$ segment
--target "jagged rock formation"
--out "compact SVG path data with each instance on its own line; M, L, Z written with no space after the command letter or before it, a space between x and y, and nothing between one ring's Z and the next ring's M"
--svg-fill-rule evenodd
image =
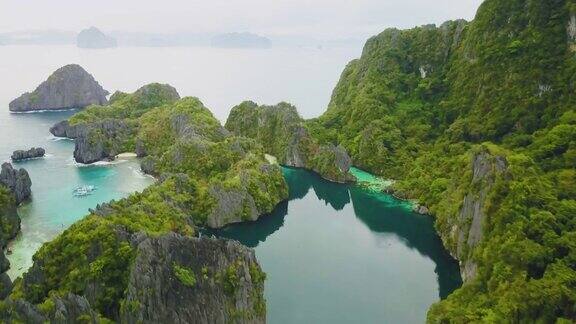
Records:
M45 81L41 84L31 93L26 93L14 100L9 105L10 111L19 112L41 110L51 110L81 108L95 104L99 105L107 102L106 97L109 93L101 87L99 83L87 72L80 66L76 64L69 64L57 70Z
M268 153L276 157L279 163L287 166L310 169L318 173L328 180L336 182L352 182L355 178L348 172L353 163L343 147L330 144L320 145L309 133L295 107L286 103L281 103L275 106L259 106L253 102L244 102L232 109L225 126L230 131L238 135L253 138L263 145Z
M264 323L266 308L263 294L265 275L260 269L253 251L237 242L218 239L189 237L173 233L150 236L143 232L132 232L121 226L108 223L104 217L87 218L74 225L53 243L49 243L35 256L34 265L24 276L21 284L16 287L17 292L9 296L0 312L0 319L9 322L18 320L28 323L42 323L46 321L62 323L75 323L80 316L94 323L104 319L125 323ZM86 262L69 258L54 262L52 252L57 252L61 243L67 244L76 239L78 253L85 253ZM102 265L101 272L85 277L70 276L69 270L81 271L91 264ZM52 289L61 290L70 283L70 279L76 281L82 289L74 289L77 293L49 294ZM80 232L88 224L98 224L98 232L107 236L92 235L88 237ZM62 283L52 276L64 276ZM78 235L82 235L85 240L77 241ZM61 270L52 271L53 266Z
M14 151L11 157L12 162L13 161L18 161L42 157L45 155L45 149L41 148L32 148L26 151L22 150L20 150Z
M265 302L263 298L264 276L259 267L253 251L236 242L206 238L202 239L182 237L175 234L169 234L159 238L147 238L138 244L137 257L131 270L125 303L134 307L125 307L121 315L123 323L265 323Z
M50 128L50 132L55 136L76 139L75 144L74 157L76 162L88 164L103 160L113 160L117 154L126 151L126 142L130 140L135 131L135 125L127 123L120 119L107 119L86 123L81 122L71 125L68 120L60 122ZM135 92L133 102L137 102L140 109L150 108L165 103L169 103L181 99L175 88L168 85L151 84L142 87ZM111 98L111 105L126 95L117 91Z
M469 185L470 189L464 198L457 218L450 220L453 222L451 231L449 233L453 237L447 237L448 233L442 233L446 242L452 241L456 243L455 255L461 262L462 275L464 282L470 281L476 277L477 273L477 264L471 257L471 253L479 242L481 241L484 234L483 228L486 217L486 206L489 201L488 196L492 191L494 184L497 179L505 176L507 170L508 164L505 157L501 156L493 156L487 151L483 150L473 155L471 167L472 177Z
M131 129L125 122L114 120L105 120L105 121L94 123L88 126L79 126L77 130L79 135L75 139L74 159L80 163L88 164L103 160L113 160L115 156L123 152L122 146L127 138L131 133Z
M43 309L25 300L19 299L6 299L4 309L0 311L0 319L6 323L22 323L41 324L49 322L52 323L77 323L81 320L90 323L99 323L101 318L98 313L93 310L85 297L79 296L68 292L64 297L55 296L50 298L48 302L50 306Z
M76 43L79 48L94 49L98 49L116 47L117 43L116 39L106 35L95 27L91 27L83 30L77 35Z
M169 188L180 192L204 202L201 207L203 214L198 214L196 203L192 205L173 201L179 213L190 214L192 208L196 213L194 223L214 227L220 227L233 223L256 219L262 215L271 212L278 202L287 198L287 189L280 168L269 164L265 159L261 147L252 140L231 135L196 98L180 98L176 90L169 85L151 84L143 87L132 94L117 92L112 96L109 106L89 108L73 116L70 120L61 122L50 128L54 135L75 138L74 158L77 162L88 163L114 158L120 152L135 152L141 159L141 170L158 178L158 186L167 186L172 182L179 183L178 188ZM323 155L338 157L341 166L346 167L345 154L335 148L327 148ZM165 201L172 201L172 197L166 197Z
M9 241L15 238L20 230L20 218L17 212L17 204L29 198L31 182L27 172L23 169L18 170L14 170L10 163L3 163L0 173L0 300L4 299L10 292L12 288L12 282L7 273L10 266L9 262L6 258L3 250Z
M27 171L24 169L15 170L10 163L3 163L1 168L0 175L0 183L7 187L13 194L16 200L16 204L19 204L31 197L31 181Z

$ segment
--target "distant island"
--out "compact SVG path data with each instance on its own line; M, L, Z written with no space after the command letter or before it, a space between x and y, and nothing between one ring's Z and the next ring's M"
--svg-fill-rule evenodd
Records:
M16 112L20 112L44 110L54 110L78 108L83 108L93 104L106 104L109 92L103 89L97 81L86 71L80 66L76 64L69 64L55 71L47 80L42 83L31 93L27 92L11 102L9 106L10 111Z
M108 36L101 31L95 27L91 27L83 30L77 35L76 43L79 48L96 49L109 48L113 47L117 47L117 42L115 38Z
M211 43L212 47L221 48L269 48L273 46L271 40L265 37L250 33L243 32L245 33L230 33L220 34L213 37Z

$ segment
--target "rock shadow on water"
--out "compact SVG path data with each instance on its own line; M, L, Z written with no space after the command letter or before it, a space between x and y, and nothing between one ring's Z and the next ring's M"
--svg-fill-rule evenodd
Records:
M264 216L253 222L231 225L219 230L203 230L203 234L214 235L236 240L249 247L255 248L283 226L290 201L302 199L312 190L318 198L337 211L341 210L351 202L356 217L374 233L390 233L398 236L408 248L413 249L434 262L439 288L439 296L442 300L462 285L458 262L452 258L443 246L441 241L434 228L433 219L429 216L413 213L405 202L398 200L387 194L378 192L355 185L339 184L327 181L314 173L300 169L283 168L284 174L289 187L289 200L282 203L270 214Z
M360 187L351 186L349 189L354 212L357 218L373 232L380 233L392 233L402 238L405 245L410 248L417 250L420 254L429 258L434 262L439 286L439 295L441 299L446 298L449 294L462 285L458 262L452 258L448 251L444 248L441 240L435 230L432 217L415 213L410 210L403 201L398 200L387 194L379 193Z
M258 220L251 222L245 222L226 226L220 229L212 229L206 228L201 230L202 235L213 235L239 241L245 246L253 248L257 247L260 243L265 241L271 235L280 229L284 224L284 220L288 212L288 201L283 201L277 205L273 212L268 215L261 216Z

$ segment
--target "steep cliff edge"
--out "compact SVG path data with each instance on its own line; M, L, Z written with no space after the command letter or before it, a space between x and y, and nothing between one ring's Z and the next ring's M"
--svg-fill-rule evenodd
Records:
M21 203L30 198L31 194L31 187L32 183L29 176L28 172L22 168L18 170L14 169L10 163L6 162L2 164L0 171L0 185L3 185L11 191L15 198L17 205Z
M76 64L71 64L60 68L53 73L47 80L42 83L31 93L26 93L14 100L9 105L10 111L19 112L41 110L51 110L81 108L94 104L99 105L107 103L106 97L109 93L101 87L99 83L87 72L80 66Z
M253 251L236 242L205 238L201 239L182 237L172 233L158 238L147 238L138 244L138 255L135 260L130 273L126 298L121 316L123 323L227 323L232 321L236 323L265 323L266 306L263 296L265 274L260 269Z
M572 1L487 0L482 4L473 22L458 21L448 22L438 27L430 25L407 30L390 29L368 40L360 58L349 63L333 93L327 112L319 118L305 122L310 134L321 143L339 143L347 149L354 163L362 168L395 180L394 191L400 196L418 199L436 219L436 227L446 246L461 263L462 276L466 281L462 288L431 308L428 318L429 322L532 321L553 322L558 319L576 319L575 306L576 265L573 258L576 248L571 242L576 232L572 219L576 212L576 175L575 167L576 137L574 34L576 8Z
M10 265L4 254L4 249L9 241L15 238L19 232L21 220L17 212L17 205L30 197L31 191L31 181L26 170L22 169L18 170L13 169L12 165L8 163L3 163L0 173L0 300L4 299L10 292L12 288L12 282L7 273Z
M328 180L336 182L353 182L354 178L349 172L351 165L351 160L346 151L343 147L330 144L320 145L309 133L303 120L299 115L295 107L286 103L281 103L275 106L259 106L253 102L248 101L232 108L225 125L226 129L237 135L251 138L256 140L263 145L267 153L275 156L280 164L293 167L304 168L315 171Z

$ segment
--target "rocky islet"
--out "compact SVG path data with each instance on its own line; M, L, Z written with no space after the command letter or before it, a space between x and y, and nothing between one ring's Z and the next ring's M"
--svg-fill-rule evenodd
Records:
M82 108L94 104L106 104L108 92L86 71L80 65L74 64L70 64L60 68L50 75L48 79L40 84L33 92L29 92L24 94L10 102L9 107L10 111L15 112L23 112L49 110L73 109Z

